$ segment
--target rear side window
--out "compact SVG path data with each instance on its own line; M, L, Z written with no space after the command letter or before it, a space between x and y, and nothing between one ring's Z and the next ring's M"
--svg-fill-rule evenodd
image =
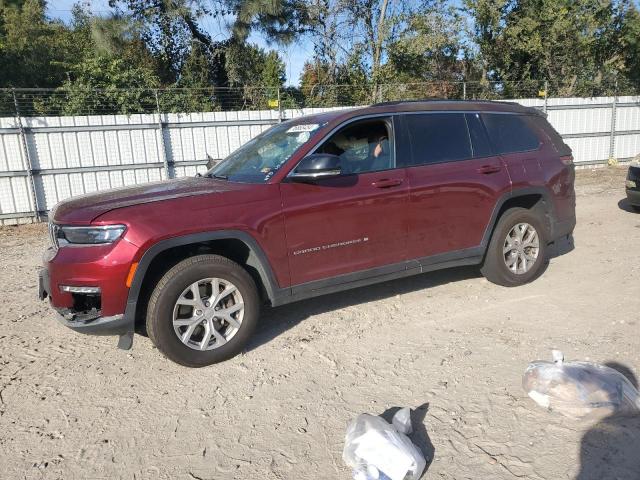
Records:
M472 156L470 141L464 114L452 113L435 113L433 114L413 114L405 116L406 125L411 138L412 154L409 165L424 165L466 159Z
M530 117L530 121L543 132L550 142L555 150L559 153L560 156L568 156L572 154L571 148L565 143L560 135L550 124L547 119L541 116L536 115Z
M481 114L482 118L490 138L498 154L504 154L534 150L539 147L540 141L533 131L530 129L522 115L506 114Z
M477 158L491 156L492 152L484 127L480 119L480 115L476 113L472 114L466 114L467 123L469 131L469 135L472 143L473 152L473 156Z

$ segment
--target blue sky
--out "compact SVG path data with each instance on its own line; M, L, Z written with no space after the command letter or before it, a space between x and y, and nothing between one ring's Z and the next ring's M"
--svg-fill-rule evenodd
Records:
M313 56L313 47L307 39L287 46L269 45L261 35L253 33L248 40L264 48L276 50L284 61L286 65L287 84L292 85L298 85L301 72L305 61ZM47 13L49 17L59 19L65 22L71 21L71 10L73 6L79 0L49 0L47 3ZM200 25L214 38L224 38L228 37L226 25L222 21L209 18L204 18ZM108 5L108 0L91 0L88 2L85 0L84 4L89 3L91 6L91 11L97 15L105 15L111 12Z

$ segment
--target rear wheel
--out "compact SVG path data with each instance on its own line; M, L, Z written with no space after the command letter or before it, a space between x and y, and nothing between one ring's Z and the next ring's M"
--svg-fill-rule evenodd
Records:
M171 360L188 367L201 367L222 361L234 356L241 351L255 328L259 314L259 297L255 283L248 273L239 265L224 257L216 255L198 255L182 261L168 271L157 284L150 298L147 311L146 325L149 336L158 349Z
M538 215L533 211L522 208L513 208L506 211L498 221L487 250L481 270L482 274L489 280L494 283L505 286L517 286L530 282L539 276L547 259L547 244L544 227Z

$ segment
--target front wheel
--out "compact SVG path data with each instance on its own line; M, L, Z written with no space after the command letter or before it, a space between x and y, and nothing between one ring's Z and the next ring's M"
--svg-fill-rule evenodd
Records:
M216 255L198 255L182 261L169 270L159 281L150 298L147 310L146 326L150 338L159 350L170 359L184 366L199 367L210 365L235 356L244 347L256 326L259 314L259 296L253 278L239 265L224 257Z
M502 216L497 224L488 247L482 267L481 272L489 281L504 286L518 286L532 281L540 275L547 260L547 244L544 227L538 215L530 210L518 207L507 210Z

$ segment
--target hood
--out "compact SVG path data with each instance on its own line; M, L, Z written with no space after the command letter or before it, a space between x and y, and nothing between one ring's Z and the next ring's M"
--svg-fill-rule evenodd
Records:
M147 203L169 200L182 197L219 193L229 191L246 189L251 185L217 180L207 177L188 177L179 179L155 182L142 185L120 188L78 196L60 202L52 209L50 216L56 223L65 224L88 224L97 217L112 210Z

